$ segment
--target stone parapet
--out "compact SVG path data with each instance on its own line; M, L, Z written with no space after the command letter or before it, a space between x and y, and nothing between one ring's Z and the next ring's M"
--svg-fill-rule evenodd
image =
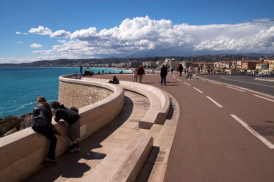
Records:
M149 129L151 128L153 124L159 124L163 125L165 121L170 108L170 100L167 94L162 91L161 89L145 84L138 83L134 82L124 81L120 81L120 86L127 90L129 90L143 95L149 99L150 105L149 109L145 116L143 117L139 123L139 127L145 129ZM109 81L105 79L91 79L99 82L103 82L107 83Z
M43 167L42 162L48 150L48 142L46 138L40 134L35 132L30 128L26 129L2 138L0 138L0 170L1 182L11 182L22 181L39 170ZM103 88L104 90L108 90L113 93L104 99L88 105L79 109L79 113L81 117L80 123L81 127L80 138L80 142L107 124L116 117L122 111L124 104L124 91L120 86L97 82L79 80L60 77L60 81L71 86L74 84L78 86L83 85L91 87ZM56 158L57 157L63 154L69 145L69 143L66 134L66 127L64 127L64 122L57 123L53 120L52 122L57 129L58 129L62 136L57 136Z
M75 82L75 79L70 79L61 76L59 79L59 84L58 101L65 105L68 107L76 106L75 107L81 108L99 101L111 95L113 92L110 88L106 88L101 85L94 84L91 88L90 83L88 83L78 80L80 82Z
M151 128L153 124L159 124L163 125L165 121L170 108L170 100L168 96L163 91L158 88L148 85L146 85L138 83L131 82L121 81L121 86L125 89L126 89L140 93L147 97L150 102L150 106L148 111L144 117L143 117L139 123L139 127L145 129L149 129Z

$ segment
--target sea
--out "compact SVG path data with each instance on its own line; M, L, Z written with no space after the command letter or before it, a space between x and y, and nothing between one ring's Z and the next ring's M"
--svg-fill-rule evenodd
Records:
M6 67L0 67L0 119L10 115L17 116L28 113L31 113L34 106L36 102L37 97L42 96L46 98L48 102L51 102L58 99L59 76L64 75L72 74L76 74L80 72L80 69L76 67L65 68L55 67L46 68L46 67L39 68L35 67L24 68ZM132 71L128 70L121 70L105 68L90 68L95 74L100 72L109 73L119 73L123 71L123 73L129 73ZM85 68L83 68L84 73Z

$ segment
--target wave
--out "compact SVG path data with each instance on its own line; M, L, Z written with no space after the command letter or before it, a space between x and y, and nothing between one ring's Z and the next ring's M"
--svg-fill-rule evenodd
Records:
M37 102L27 102L29 103L25 103L17 106L6 107L2 107L0 108L2 112L0 112L0 116L3 117L1 116L13 115L17 115L14 113L18 113L16 112L20 111L20 116L23 112L24 115L24 111L26 113L32 112L32 109L31 109L35 104ZM27 112L28 111L30 112Z

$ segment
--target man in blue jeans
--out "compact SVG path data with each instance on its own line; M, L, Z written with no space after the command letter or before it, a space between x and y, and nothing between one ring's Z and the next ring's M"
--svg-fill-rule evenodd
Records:
M55 112L55 121L58 122L62 119L67 122L68 126L68 136L72 144L71 145L69 148L69 151L72 152L76 152L80 150L78 141L77 140L79 137L80 139L80 116L78 113L78 111L67 108L63 105L62 105L57 101L53 101L51 104L51 105Z

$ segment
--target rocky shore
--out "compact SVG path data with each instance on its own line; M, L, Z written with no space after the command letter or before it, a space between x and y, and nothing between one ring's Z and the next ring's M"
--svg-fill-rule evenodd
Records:
M16 132L22 130L31 126L31 123L32 113L26 113L28 114L24 114L18 117L19 116L7 116L4 118L0 118L0 137L3 137Z

